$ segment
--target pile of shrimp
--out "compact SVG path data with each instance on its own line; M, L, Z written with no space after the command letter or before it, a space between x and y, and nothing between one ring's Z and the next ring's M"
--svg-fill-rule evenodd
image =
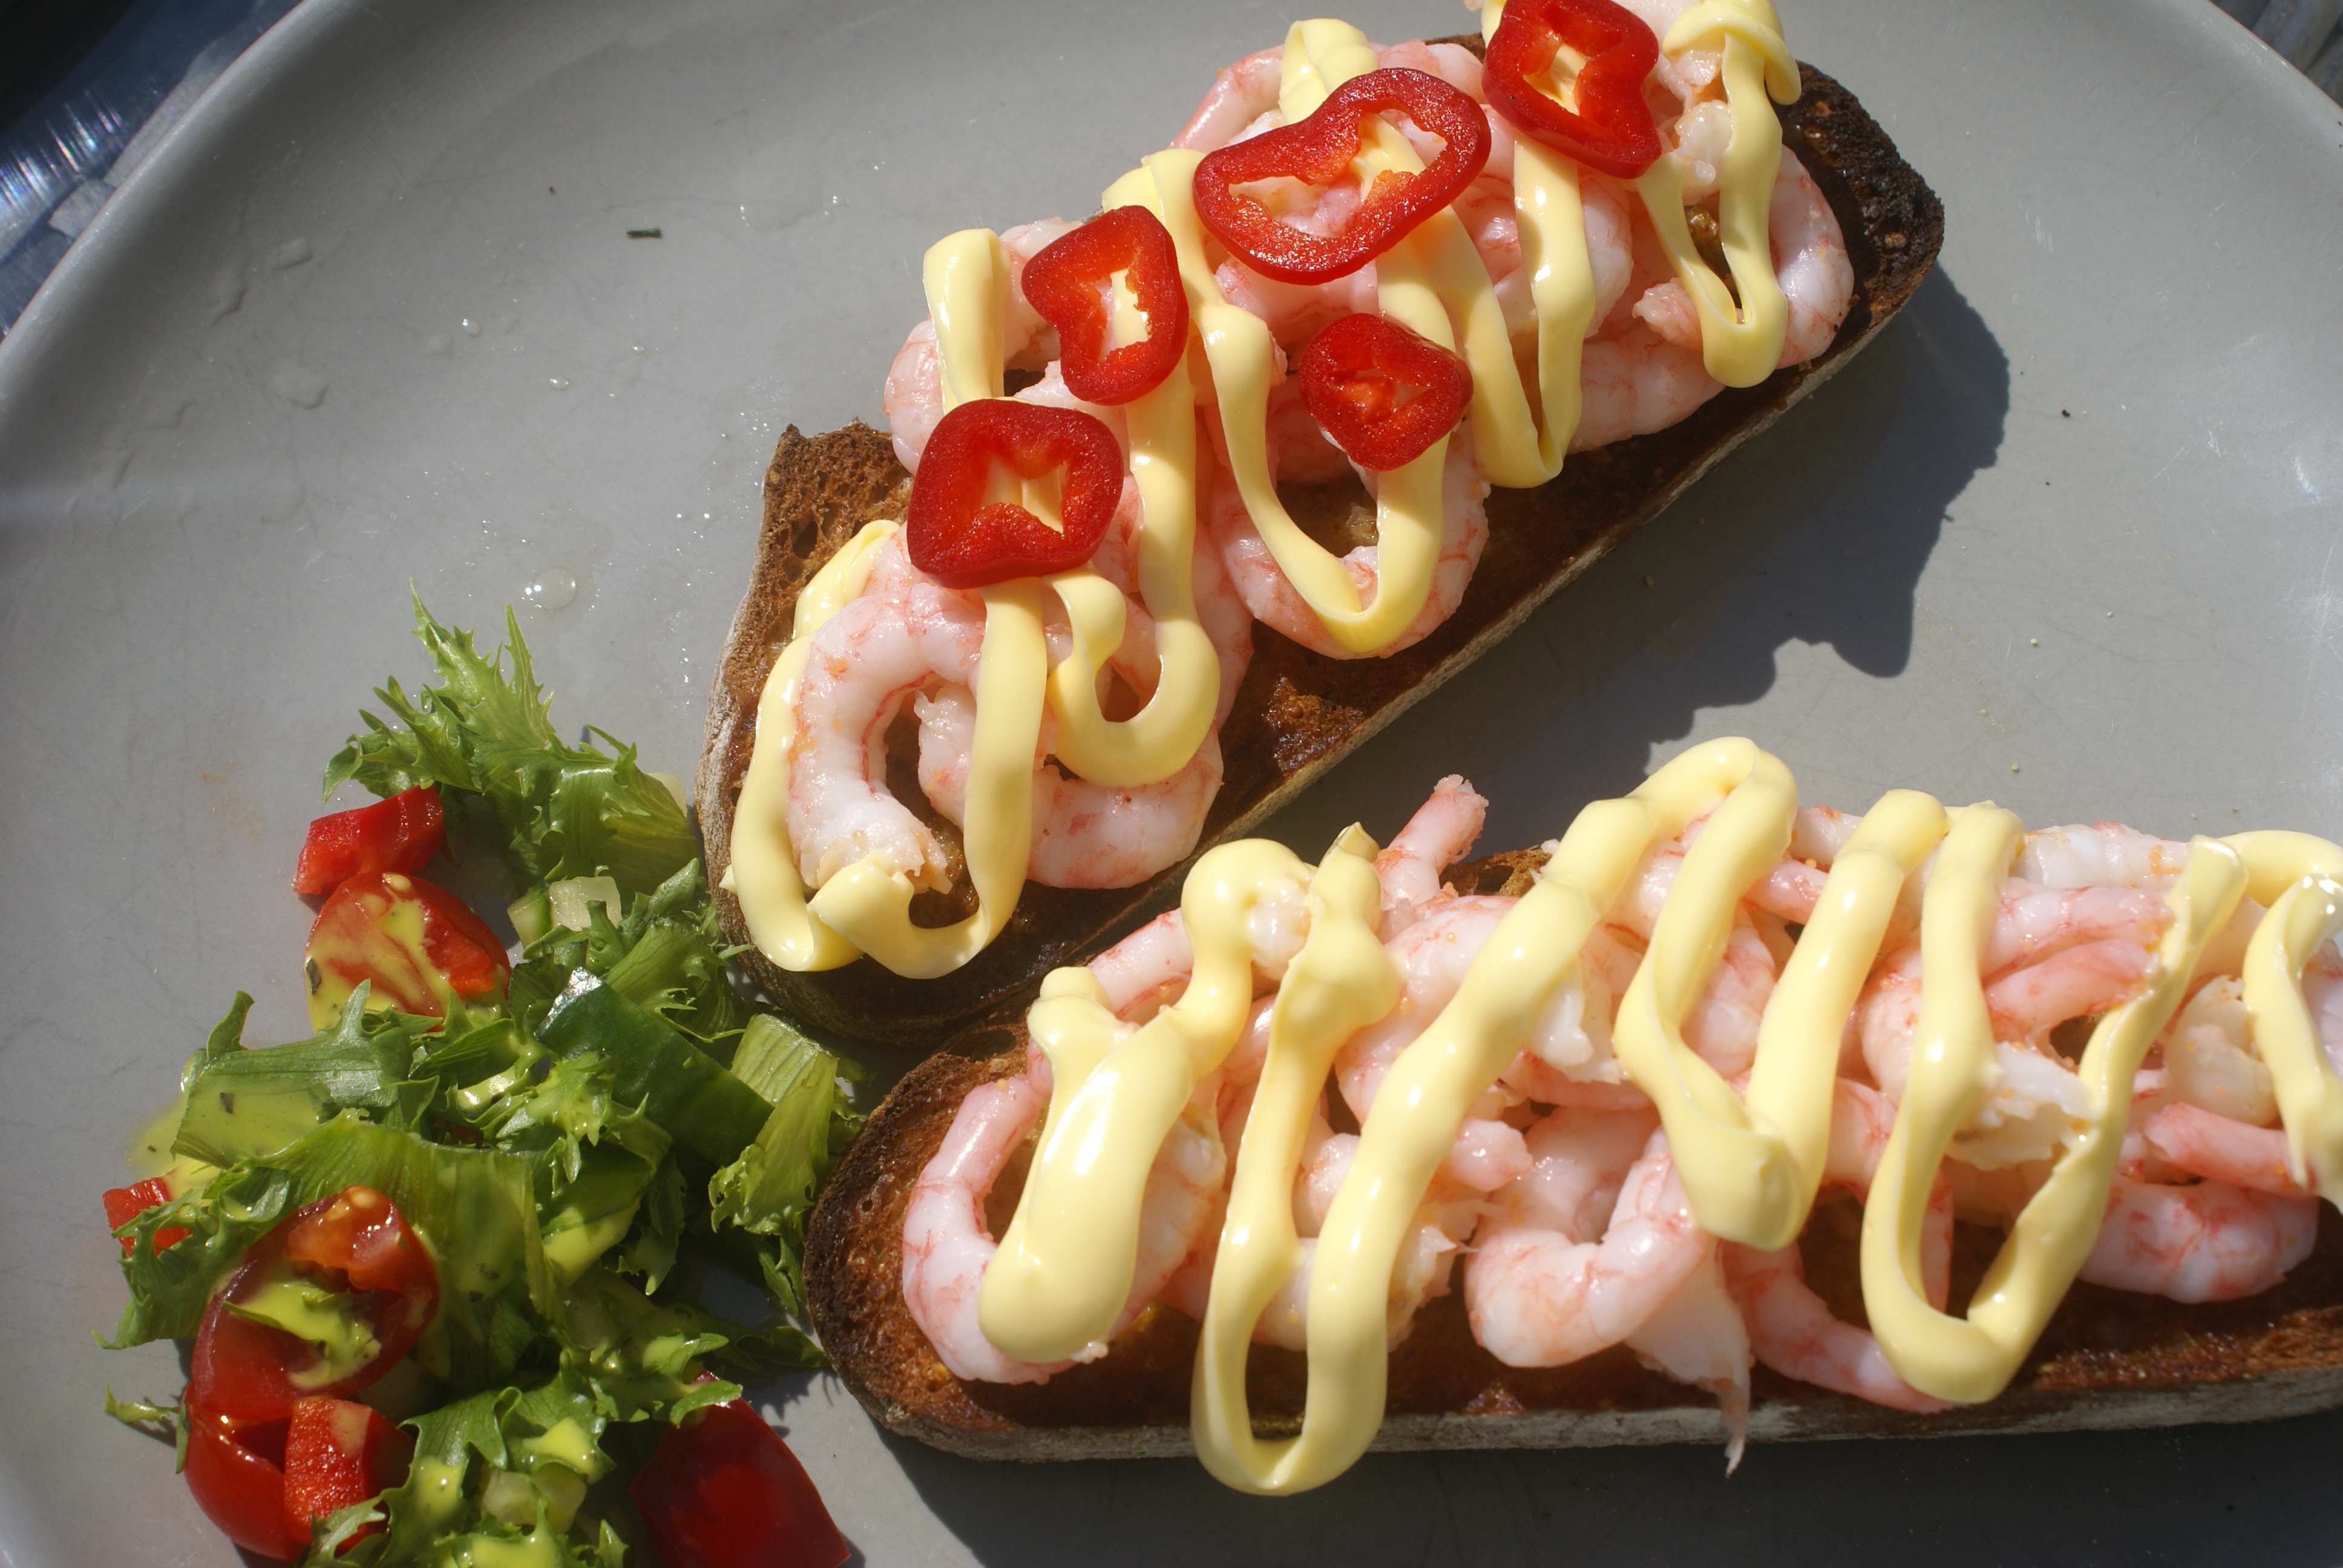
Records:
M960 821L974 724L971 689L984 618L978 597L928 582L890 543L860 601L819 631L798 714L787 828L809 888L870 854L921 886L944 890L955 875L950 851L885 785L885 732L908 702L920 719L919 780L936 813ZM1222 778L1217 736L1250 655L1254 619L1327 656L1344 657L1266 548L1228 469L1226 437L1202 374L1196 598L1223 673L1212 738L1182 772L1144 789L1106 789L1064 775L1052 761L1047 725L1038 745L1031 880L1058 888L1131 886L1191 852ZM1597 304L1583 354L1584 409L1573 448L1597 447L1678 423L1722 388L1703 368L1699 319L1633 190L1584 168L1579 176ZM1276 477L1303 483L1339 478L1351 466L1309 416L1286 366L1319 330L1341 315L1376 309L1375 266L1314 287L1265 278L1208 238L1207 256L1228 298L1266 322L1276 344L1268 444ZM1484 106L1493 139L1486 167L1455 204L1505 311L1520 357L1534 361L1536 327L1513 201L1513 136L1485 105L1478 58L1457 45L1411 42L1379 51L1380 64L1433 73ZM1839 226L1808 173L1785 150L1770 213L1772 251L1790 310L1781 364L1800 364L1827 348L1850 306L1854 278ZM1664 139L1684 160L1685 201L1712 206L1729 126L1716 54L1696 49L1661 58L1646 91ZM1055 329L1024 298L1022 271L1033 255L1077 226L1054 217L1010 228L1001 236L1012 278L1003 340L1009 368L1040 377L1014 395L1031 403L1080 408L1102 419L1129 451L1123 412L1078 402L1062 379ZM1483 476L1461 431L1443 471L1443 533L1426 608L1386 653L1426 637L1458 607L1487 536ZM1277 126L1281 49L1271 47L1224 68L1172 145L1206 152ZM932 319L914 327L887 376L883 403L896 454L913 474L945 405ZM1125 590L1128 628L1111 671L1142 702L1156 678L1151 619L1135 589L1131 540L1140 519L1136 485L1128 479L1113 533L1094 564ZM1286 220L1322 229L1340 223L1361 197L1356 189L1294 187L1284 203ZM1640 0L1633 7L1664 37L1686 0ZM1345 559L1363 592L1375 579L1372 543ZM1067 651L1062 617L1051 628L1053 659ZM1371 497L1377 477L1357 471Z
M1694 1222L1654 1109L1612 1054L1612 1022L1699 822L1647 854L1511 1064L1471 1108L1415 1219L1390 1287L1388 1327L1395 1346L1423 1303L1460 1284L1474 1339L1507 1365L1560 1366L1624 1343L1650 1368L1717 1395L1735 1461L1745 1440L1752 1365L1885 1406L1923 1412L1947 1408L1900 1380L1868 1331L1839 1319L1804 1280L1797 1244L1770 1253L1712 1238ZM1938 1307L1948 1293L1954 1220L2006 1230L2083 1122L2084 1090L2053 1031L2130 1000L2149 982L2187 846L2107 823L2033 832L2004 888L1981 965L2002 1080L1959 1131L1930 1202L1923 1275ZM2248 901L2208 949L2187 997L2138 1075L2119 1171L2083 1281L2186 1302L2240 1299L2275 1284L2312 1249L2318 1202L2291 1179L2269 1071L2255 1053L2237 972L2262 908ZM1380 935L1403 978L1397 1007L1339 1050L1293 1190L1299 1233L1315 1237L1360 1141L1333 1122L1363 1123L1388 1069L1448 1002L1513 899L1456 894L1440 879L1479 834L1485 804L1462 779L1443 781L1375 863L1383 887ZM972 1093L910 1197L903 1248L906 1303L952 1372L964 1378L1033 1382L1061 1369L1009 1362L982 1339L976 1294L992 1251L982 1201L1018 1142L1031 1136L1049 1101L1049 1065L1036 1051L1026 1073ZM1153 1300L1202 1318L1236 1150L1263 1059L1276 981L1305 934L1298 906L1262 910L1251 929L1259 998L1246 1032L1165 1141L1146 1191L1139 1265L1122 1325ZM1745 1083L1770 990L1858 817L1805 809L1785 857L1737 907L1725 952L1684 1027L1686 1042L1737 1087ZM1906 1077L1920 984L1917 922L1900 913L1845 1029L1823 1184L1864 1196L1886 1142ZM1120 1017L1139 1021L1179 996L1191 951L1176 911L1135 933L1092 965ZM2343 1058L2343 961L2329 944L2307 968L2303 990L2330 1058ZM1310 1263L1305 1260L1256 1327L1256 1342L1302 1348Z

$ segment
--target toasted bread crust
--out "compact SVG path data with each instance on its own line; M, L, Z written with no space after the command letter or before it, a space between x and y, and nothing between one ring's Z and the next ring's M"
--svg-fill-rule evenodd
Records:
M1533 610L1838 368L1909 299L1933 265L1942 239L1942 205L1850 94L1825 75L1804 65L1804 95L1783 114L1785 136L1831 203L1846 239L1855 279L1853 307L1833 344L1819 357L1747 389L1726 389L1674 427L1573 456L1559 478L1534 490L1494 490L1488 498L1489 539L1457 612L1421 643L1388 658L1336 661L1314 655L1265 627L1254 628L1255 652L1221 738L1226 771L1198 849L1242 834L1519 624ZM754 716L764 679L789 631L799 588L865 519L901 517L910 482L883 436L858 423L820 437L785 432L766 477L764 517L751 582L731 628L713 690L696 797L713 880L726 871L732 812L753 745ZM1173 897L1188 869L1185 861L1131 889L1058 890L1029 885L1006 930L981 954L953 974L928 981L903 980L868 959L824 974L789 974L751 952L747 970L776 1001L809 1022L856 1037L928 1046L1027 998L1047 970L1091 952ZM732 940L749 940L736 900L719 891L719 905Z
M948 1371L910 1314L902 1296L901 1239L909 1194L971 1088L1025 1070L1024 1030L1014 1023L973 1030L906 1075L836 1168L810 1223L806 1257L809 1312L834 1368L875 1419L890 1430L966 1457L1032 1461L1185 1454L1196 1323L1158 1303L1113 1342L1109 1356L1031 1386L962 1382ZM1925 1416L1889 1410L1755 1369L1750 1436L1766 1440L2113 1429L2275 1418L2343 1405L2343 1229L2323 1218L2315 1251L2278 1288L2245 1301L2194 1306L2078 1283L2006 1392L1987 1404ZM1504 1367L1473 1341L1458 1289L1428 1303L1391 1360L1388 1411L1376 1450L1591 1446L1722 1440L1715 1399L1644 1368L1624 1346L1564 1368ZM1808 1282L1850 1321L1862 1322L1853 1205L1820 1206L1802 1244ZM1298 1431L1307 1362L1300 1353L1256 1345L1247 1378L1256 1427L1264 1436ZM1542 857L1534 852L1496 856L1458 869L1448 879L1459 891L1520 893ZM1997 1233L1961 1226L1956 1251L1954 1305L1964 1304L2000 1241Z

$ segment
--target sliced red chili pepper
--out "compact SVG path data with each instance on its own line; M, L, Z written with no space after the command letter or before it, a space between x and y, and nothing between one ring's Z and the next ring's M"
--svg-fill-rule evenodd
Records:
M413 1454L414 1440L378 1412L362 1403L314 1395L298 1401L293 1409L285 1438L283 1509L287 1529L304 1543L309 1538L311 1523L370 1499L404 1481ZM342 1551L381 1528L369 1523L343 1543Z
M1338 318L1312 339L1301 359L1302 395L1306 407L1336 445L1364 468L1386 472L1413 460L1454 427L1471 402L1472 376L1463 358L1398 323L1370 314L1352 314Z
M838 1568L851 1553L806 1473L781 1440L749 1404L734 1400L705 1408L663 1432L652 1457L630 1486L630 1493L652 1537L659 1560L669 1568Z
M186 1401L232 1421L256 1422L285 1417L305 1395L342 1396L371 1385L404 1355L436 1313L439 1286L435 1265L390 1199L368 1187L351 1186L288 1217L257 1241L208 1306L198 1326ZM287 1320L324 1335L314 1338L278 1325Z
M948 588L970 588L1071 569L1093 555L1121 499L1122 455L1111 431L1093 415L998 397L960 403L939 420L923 452L907 509L906 534L909 558L919 569ZM1059 528L1051 527L1017 501L987 498L998 467L1019 480L1033 480L1062 468Z
M1403 66L1364 73L1336 87L1307 118L1209 153L1199 164L1192 187L1199 216L1228 248L1263 276L1298 284L1319 284L1347 275L1388 251L1434 211L1454 200L1481 171L1490 152L1490 130L1481 109L1469 96L1433 75ZM1358 210L1337 234L1317 236L1282 221L1260 202L1232 187L1282 176L1324 187L1342 179L1358 153L1367 116L1403 113L1418 128L1442 137L1445 146L1427 167L1416 173L1387 172L1377 176Z
M145 1211L169 1201L173 1196L166 1180L157 1177L139 1181L129 1187L106 1190L102 1197L110 1230L116 1230ZM182 1227L166 1227L154 1232L154 1249L160 1252L192 1232ZM117 1237L125 1257L131 1255L136 1246L135 1237Z
M371 805L319 818L310 824L297 863L292 890L302 895L327 894L349 877L372 872L408 872L421 868L444 846L444 810L435 788L420 785Z
M1062 377L1074 396L1092 404L1120 405L1132 400L1163 382L1186 351L1190 317L1173 242L1160 219L1144 206L1128 206L1107 211L1046 246L1027 263L1021 278L1027 302L1059 330ZM1146 337L1109 349L1111 279L1123 272L1127 286L1149 325Z
M1658 55L1658 41L1644 21L1611 0L1510 0L1485 52L1483 82L1489 103L1516 131L1592 168L1624 180L1636 178L1659 156L1663 147L1642 87ZM1585 57L1574 80L1574 112L1533 84L1548 71L1560 47L1565 44Z
M372 998L418 1016L443 1016L447 994L472 998L501 990L510 964L494 933L460 899L422 878L390 871L354 875L337 887L314 921L307 947L312 1021L327 1028L359 982L372 983Z

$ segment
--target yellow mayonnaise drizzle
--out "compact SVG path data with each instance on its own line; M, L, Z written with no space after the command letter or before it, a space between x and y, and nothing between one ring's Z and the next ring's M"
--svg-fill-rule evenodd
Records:
M790 640L777 658L760 694L756 720L756 741L736 807L729 862L720 884L737 895L753 943L781 968L800 972L839 968L860 955L859 950L813 916L806 906L805 888L785 830L789 759L796 729L796 699L815 632L861 591L870 575L871 551L898 530L891 520L868 522L801 589L796 603Z
M1141 1196L1158 1149L1202 1076L1216 1068L1237 1040L1252 999L1252 971L1245 916L1263 898L1305 880L1307 869L1284 848L1262 840L1242 840L1212 849L1199 859L1184 885L1181 908L1195 956L1192 978L1181 1000L1114 1044L1126 1029L1104 1005L1103 996L1062 970L1051 976L1038 1007L1052 1010L1034 1034L1051 1059L1052 1108L1021 1201L980 1288L979 1322L987 1337L1007 1355L1039 1363L1062 1360L1104 1340L1128 1296L1135 1269Z
M1120 721L1104 717L1099 689L1128 620L1121 589L1087 566L1049 579L1071 627L1071 654L1051 668L1040 627L1046 604L1031 582L990 588L964 839L979 910L950 929L913 925L911 877L868 860L841 870L809 900L785 833L787 741L753 757L736 816L734 863L726 870L760 950L786 970L834 969L866 952L906 978L932 978L961 966L1002 930L1021 893L1031 831L1031 752L1041 717L1037 688L1057 724L1055 752L1075 774L1111 788L1148 786L1184 768L1209 733L1219 694L1219 660L1197 618L1192 577L1197 504L1195 388L1184 359L1167 380L1125 408L1131 470L1142 504L1137 586L1155 628L1159 677L1141 710ZM1576 165L1523 137L1514 145L1514 203L1537 325L1534 405L1488 273L1456 213L1442 208L1375 263L1379 311L1467 359L1474 381L1467 420L1478 467L1495 485L1532 487L1558 474L1581 414L1581 354L1595 300ZM1444 438L1377 482L1376 588L1365 603L1348 567L1301 530L1279 499L1271 475L1266 423L1276 349L1265 323L1228 301L1208 264L1192 187L1199 154L1159 152L1107 190L1103 206L1143 205L1172 235L1241 498L1282 571L1342 652L1359 657L1388 649L1419 618L1433 588L1443 525ZM1794 99L1798 77L1768 0L1704 0L1670 29L1667 49L1719 46L1735 131L1720 176L1720 225L1741 306L1691 246L1675 155L1664 154L1639 186L1672 264L1699 308L1709 373L1731 386L1762 381L1780 355L1786 315L1767 251L1766 217L1781 142L1767 94ZM998 235L972 228L938 241L922 262L945 407L1003 393L1011 269ZM1307 117L1335 87L1380 64L1363 33L1343 22L1313 18L1290 27L1281 67L1280 112L1288 124ZM766 686L757 719L759 739L790 735L806 638L860 586L859 578L819 618L800 620ZM1389 123L1369 120L1353 171L1361 180L1423 167L1408 141ZM993 488L1054 524L1056 484L1004 479ZM1126 289L1116 288L1116 337L1127 342L1147 330ZM1721 1114L1724 1102L1687 1068L1686 1094ZM1490 4L1483 25L1493 33L1503 6ZM1804 1156L1772 1172L1807 1171ZM1783 1198L1759 1202L1777 1221Z
M1051 1108L1022 1201L981 1287L980 1325L1002 1352L1034 1362L1101 1354L1133 1280L1141 1192L1161 1141L1237 1038L1252 999L1244 913L1306 890L1307 937L1278 990L1262 1076L1239 1148L1194 1371L1191 1423L1199 1457L1232 1487L1271 1495L1319 1486L1345 1470L1373 1442L1384 1404L1388 1297L1401 1245L1467 1111L1522 1048L1534 1020L1650 849L1706 819L1674 879L1614 1029L1619 1058L1658 1106L1694 1216L1709 1232L1771 1249L1802 1231L1822 1172L1841 1032L1896 910L1922 869L1923 999L1909 1082L1866 1209L1861 1258L1868 1321L1896 1372L1921 1391L1967 1402L1993 1397L2029 1349L2093 1245L2123 1135L2135 1071L2184 994L2207 944L2248 895L2270 905L2245 958L2247 1008L2300 1162L2325 1191L2343 1174L2343 1083L2328 1065L2300 989L2301 968L2343 920L2343 848L2298 834L2195 839L2146 992L2102 1018L2078 1067L2092 1113L2016 1227L1965 1321L1935 1311L1920 1285L1919 1231L1937 1164L1996 1072L1978 959L2023 832L2015 817L1988 804L1950 810L1916 790L1883 795L1845 845L1765 1009L1745 1097L1683 1047L1680 1020L1717 962L1736 904L1786 849L1797 792L1785 767L1746 740L1727 739L1682 753L1627 797L1586 806L1471 965L1456 994L1383 1079L1316 1246L1307 1295L1308 1398L1298 1436L1266 1442L1253 1433L1243 1378L1255 1321L1302 1259L1291 1200L1309 1117L1340 1046L1397 1003L1398 975L1377 937L1380 896L1365 834L1350 829L1311 875L1285 849L1257 840L1225 846L1199 861L1182 904L1197 957L1189 992L1142 1027L1121 1022L1090 970L1056 970L1028 1020L1055 1077Z

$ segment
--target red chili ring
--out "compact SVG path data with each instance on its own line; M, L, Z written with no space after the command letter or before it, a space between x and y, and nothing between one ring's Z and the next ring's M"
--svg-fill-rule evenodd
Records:
M1335 88L1311 116L1207 154L1197 166L1192 190L1200 218L1228 248L1262 276L1297 284L1318 284L1348 275L1393 247L1428 216L1455 199L1485 166L1491 141L1487 121L1474 100L1436 76L1403 66L1365 72ZM1362 122L1372 114L1403 112L1420 128L1443 139L1442 153L1421 173L1388 172L1377 177L1358 211L1337 236L1315 236L1281 221L1259 202L1234 190L1233 186L1283 176L1322 187L1342 179L1360 150Z
M1622 179L1635 179L1661 155L1663 146L1642 88L1659 55L1658 41L1644 20L1610 0L1510 0L1485 52L1483 82L1489 104L1515 131L1591 168ZM1561 45L1566 43L1585 57L1575 77L1575 113L1532 84L1549 70Z
M1417 457L1454 427L1471 404L1472 372L1463 358L1400 324L1374 315L1354 314L1339 317L1310 342L1301 357L1302 395L1306 407L1338 447L1361 466L1375 472L1394 469Z
M1120 502L1123 468L1121 449L1105 423L1082 411L1000 397L962 402L940 419L923 450L906 514L906 548L912 565L946 588L972 588L1071 569L1093 555ZM1037 479L1057 468L1064 469L1059 528L1052 528L1016 501L984 499L997 463L1021 479Z
M1095 405L1119 405L1131 401L1163 382L1186 351L1190 316L1173 240L1159 218L1144 206L1128 206L1107 211L1043 247L1026 264L1021 279L1026 300L1060 332L1061 374L1073 396ZM1111 325L1107 289L1116 272L1121 272L1149 325L1145 338L1107 349Z

